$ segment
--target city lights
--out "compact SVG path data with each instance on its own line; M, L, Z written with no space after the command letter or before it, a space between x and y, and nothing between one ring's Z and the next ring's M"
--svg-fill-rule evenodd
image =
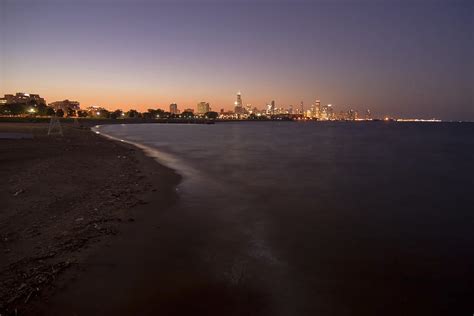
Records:
M374 117L371 110L366 107L360 112L351 106L341 106L330 103L324 104L320 99L316 99L306 109L302 100L297 106L292 104L282 105L273 100L263 105L260 109L250 104L244 105L241 91L235 94L234 102L229 102L234 109L226 111L222 106L217 106L221 111L216 111L210 103L205 101L199 102L196 106L197 111L191 107L186 107L181 111L176 103L170 103L168 112L160 108L150 109L146 112L140 112L134 109L125 112L119 109L111 111L102 106L92 105L82 109L78 101L63 100L47 103L45 99L36 94L23 93L7 94L0 100L0 116L42 115L49 116L59 113L60 117L114 119L134 119L141 118L157 120L198 120L247 121L251 120L266 121L270 120L283 121L299 121L303 122L312 121L350 121L355 122L378 121L417 122L442 122L436 118L427 119L421 118L398 118L387 115L380 118ZM10 107L16 104L22 105L24 109L20 112L14 112ZM34 107L29 106L34 103Z

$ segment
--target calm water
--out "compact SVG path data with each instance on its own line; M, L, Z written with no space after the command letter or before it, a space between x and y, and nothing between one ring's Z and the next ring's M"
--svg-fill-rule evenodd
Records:
M208 125L175 125L171 124L115 125L99 128L104 133L152 148L160 161L175 169L185 177L178 188L180 198L174 213L184 221L193 221L194 226L176 224L177 232L190 238L189 245L193 264L204 267L209 277L248 292L250 298L241 304L258 305L259 313L277 315L359 315L380 314L446 315L464 311L470 316L474 311L474 124L342 123L249 122Z

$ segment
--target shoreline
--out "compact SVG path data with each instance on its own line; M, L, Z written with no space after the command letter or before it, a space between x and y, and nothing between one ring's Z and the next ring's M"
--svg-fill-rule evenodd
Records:
M28 132L34 135L34 139L0 139L1 164L0 173L3 179L1 198L4 203L0 213L1 252L5 260L0 260L0 314L30 313L34 314L46 306L49 299L57 293L58 289L83 276L80 267L92 253L102 250L108 242L112 242L125 231L134 230L136 210L141 209L146 221L147 213L154 212L157 204L160 212L174 203L177 198L175 189L181 177L173 170L165 166L132 145L105 139L87 129L80 129L64 126L64 137L46 136L47 124L1 123L0 132Z
M108 126L107 124L103 125L96 125L91 127L91 131L99 135L112 141L120 143L137 149L143 152L144 155L153 159L159 164L164 166L172 170L181 177L180 185L185 179L196 176L200 173L195 169L183 162L180 157L174 155L160 150L151 146L125 139L120 138L103 132L100 128Z
M109 140L123 144L127 146L130 146L139 150L143 152L144 155L153 159L159 164L164 166L172 170L176 173L183 177L184 177L184 173L180 170L170 165L171 164L165 160L172 160L171 155L167 158L163 157L168 155L153 148L139 143L128 140L118 138L109 134L103 132L99 129L107 125L97 125L90 128L92 132L101 136Z

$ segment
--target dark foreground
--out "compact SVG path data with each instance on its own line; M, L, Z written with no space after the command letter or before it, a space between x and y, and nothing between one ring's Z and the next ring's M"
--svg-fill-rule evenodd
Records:
M133 228L136 224L136 213L164 209L175 200L174 187L180 179L174 172L157 164L134 148L112 142L92 133L87 129L64 128L64 137L46 135L48 125L1 123L0 132L33 134L33 139L0 139L0 315L5 315L49 313L51 297L77 277L87 264L87 259L92 253L101 251L112 236L120 237L124 230ZM150 208L150 201L155 205Z
M471 315L473 307L473 236L472 193L473 175L472 126L431 125L297 124L231 124L171 126L163 124L103 127L100 133L113 132L119 139L128 137L175 154L174 167L185 175L179 186L179 201L174 190L179 179L174 173L145 157L140 152L103 139L87 131L68 129L64 138L2 141L2 195L8 207L2 207L0 232L10 233L1 241L10 263L1 263L2 298L11 314L42 315L415 315Z

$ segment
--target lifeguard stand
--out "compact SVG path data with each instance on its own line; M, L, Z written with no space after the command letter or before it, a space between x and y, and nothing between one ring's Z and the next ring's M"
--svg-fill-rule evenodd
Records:
M62 126L61 125L59 119L60 118L55 115L54 114L51 118L48 131L48 136L51 135L58 134L62 136L63 136Z

